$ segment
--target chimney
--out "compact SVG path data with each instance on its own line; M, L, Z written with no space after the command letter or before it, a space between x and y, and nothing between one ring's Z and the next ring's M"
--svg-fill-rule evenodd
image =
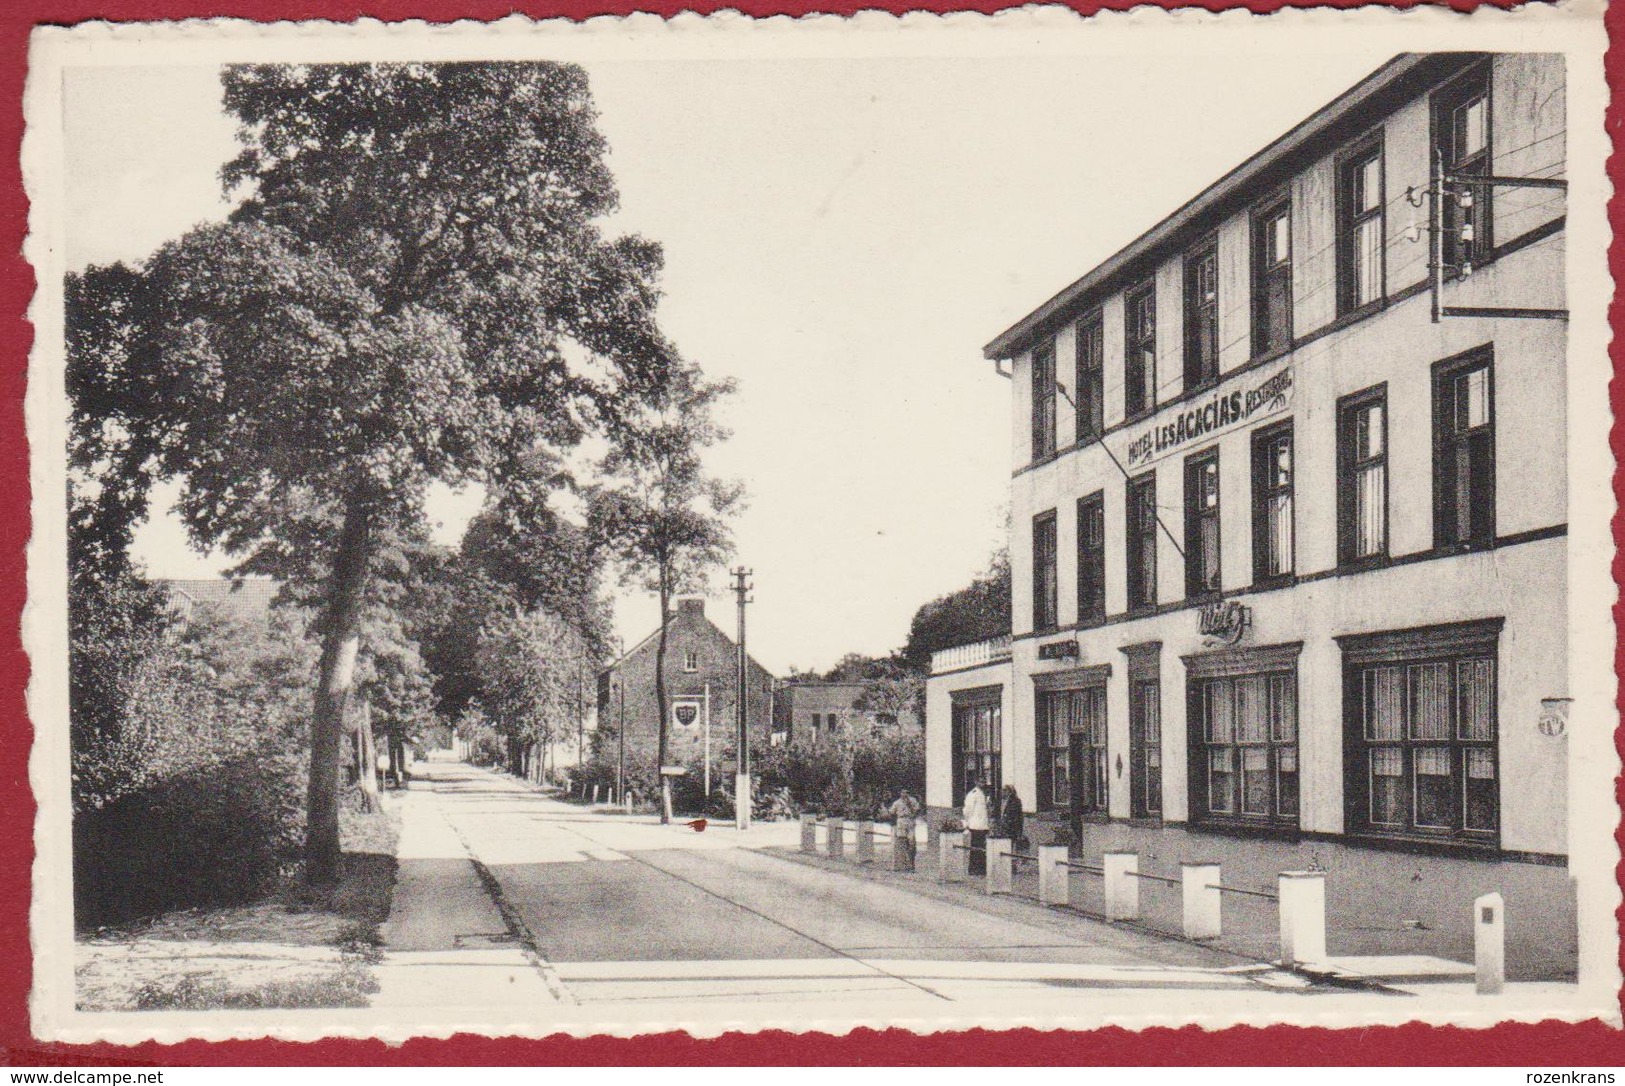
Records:
M703 618L705 613L705 601L701 598L686 598L678 600L678 615L691 616L698 618Z

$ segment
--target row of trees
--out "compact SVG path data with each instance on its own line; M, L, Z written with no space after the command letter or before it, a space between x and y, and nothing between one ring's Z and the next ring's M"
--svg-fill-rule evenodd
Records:
M604 654L600 573L609 561L668 600L727 550L723 517L739 504L738 490L705 477L702 448L724 436L709 415L729 386L707 381L657 329L659 246L638 237L607 238L599 224L617 203L584 72L576 66L543 63L243 65L223 70L224 106L237 120L240 152L221 172L235 208L226 222L196 227L137 266L92 267L67 282L76 635L87 621L139 626L155 605L128 562L130 535L159 479L180 482L177 510L196 546L233 555L235 574L266 574L284 585L288 604L305 608L318 647L310 693L304 860L307 879L330 884L338 873L342 751L348 715L361 695L387 727L406 728L431 704L444 713L479 712L518 744L555 719L582 667ZM125 730L128 702L112 679L119 667L75 641L75 732L86 748ZM436 555L424 540L424 502L431 486L486 486L489 506L456 556ZM559 507L573 501L585 507L584 527L573 528Z

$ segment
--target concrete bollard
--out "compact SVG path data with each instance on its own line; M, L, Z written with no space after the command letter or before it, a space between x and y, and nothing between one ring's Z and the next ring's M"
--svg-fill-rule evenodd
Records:
M860 864L873 863L875 858L874 849L874 823L870 821L859 821L856 827L856 862Z
M939 881L945 882L964 881L968 878L968 857L967 844L968 834L962 830L957 832L943 832L939 834L939 862L938 873Z
M1218 939L1221 935L1222 913L1222 892L1217 888L1221 884L1220 865L1209 863L1183 863L1181 867L1181 876L1183 911L1183 935L1192 940Z
M1281 964L1290 965L1320 963L1326 960L1325 901L1324 872L1282 872L1279 877L1279 900Z
M1103 858L1105 909L1108 920L1133 920L1139 917L1139 899L1138 854L1130 852L1106 852Z
M990 837L987 842L985 881L985 891L989 894L1010 894L1013 890L1013 862L1010 855L1013 843L1010 839Z
M801 814L800 819L800 851L807 853L817 853L817 816L810 814Z
M833 860L840 860L844 858L844 847L845 825L844 820L831 818L826 820L826 844L828 857Z
M1067 905L1069 901L1069 870L1066 866L1069 856L1069 849L1063 845L1038 846L1037 852L1039 879L1039 901L1046 905Z
M1505 981L1505 928L1504 901L1501 893L1490 893L1474 900L1474 941L1476 972L1476 992L1481 995L1497 995L1503 993Z
M592 796L592 803L597 804L598 802L600 786L595 784L593 787Z

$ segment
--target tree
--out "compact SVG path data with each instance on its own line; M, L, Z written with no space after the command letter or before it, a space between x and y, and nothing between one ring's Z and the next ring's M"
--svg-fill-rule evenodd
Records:
M587 658L587 641L568 623L540 609L492 616L480 634L478 651L482 688L478 704L485 717L507 741L509 770L517 776L525 773L525 752L535 745L549 746L565 734L565 724L574 718L578 692L577 681Z
M121 303L103 322L98 349L78 352L69 384L89 389L74 407L104 420L100 457L115 473L118 492L138 492L159 475L185 481L177 507L196 544L239 556L242 569L307 580L323 575L322 648L312 716L306 876L330 883L338 874L338 762L381 540L419 522L428 485L495 479L543 449L571 447L593 432L617 440L642 399L662 396L676 357L654 322L659 248L637 237L605 239L595 223L617 203L584 72L576 66L546 63L243 65L224 72L225 106L239 121L240 154L222 170L224 185L242 200L227 223L199 227L156 252L137 273L87 272Z
M1011 633L1011 573L1008 550L1002 548L990 558L988 569L964 588L941 597L920 607L912 621L907 641L901 653L908 666L924 673L929 673L932 652L1005 635Z
M658 595L660 613L655 672L659 767L667 766L669 729L665 666L670 608L673 595L702 588L709 570L727 559L732 544L725 522L743 504L742 486L708 476L702 460L703 450L729 436L712 417L716 401L734 390L731 382L707 382L695 367L685 366L666 392L641 417L626 439L604 459L605 475L616 482L594 488L589 495L589 528L620 562L625 583L639 584ZM670 822L672 812L669 783L662 777L662 822Z

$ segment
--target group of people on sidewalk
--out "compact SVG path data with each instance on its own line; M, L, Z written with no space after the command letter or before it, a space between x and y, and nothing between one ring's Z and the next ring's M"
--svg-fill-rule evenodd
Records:
M982 875L986 873L986 844L991 830L997 829L999 837L1012 841L1017 849L1024 848L1024 809L1014 785L1005 785L1001 793L997 812L991 811L986 782L976 778L967 778L968 789L963 802L963 820L970 837L969 874ZM910 865L914 862L915 838L915 821L922 809L921 804L906 788L887 809L895 824L895 834L907 852Z
M970 837L968 863L969 873L973 875L986 875L987 840L990 830L996 829L999 837L1012 841L1017 849L1024 847L1024 811L1018 794L1013 785L1005 785L1000 795L997 811L991 811L986 781L970 777L963 805L963 820Z

